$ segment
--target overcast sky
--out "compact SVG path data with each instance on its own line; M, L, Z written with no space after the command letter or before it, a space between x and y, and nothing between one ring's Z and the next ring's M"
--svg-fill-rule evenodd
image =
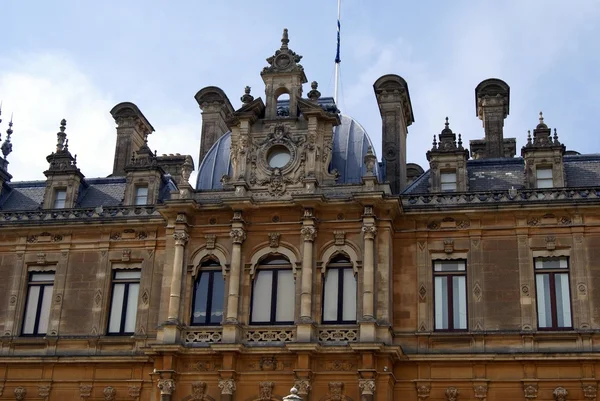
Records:
M116 134L110 110L118 102L129 101L136 103L157 131L149 137L150 147L162 153L191 154L198 167L201 114L193 95L204 86L220 86L237 109L244 86L250 85L254 96L265 96L260 73L266 58L279 48L282 28L289 28L290 48L304 57L302 63L309 81L317 80L323 96L333 96L337 0L274 1L204 0L152 1L8 0L3 2L2 45L0 52L0 98L3 102L1 131L3 141L10 113L14 112L13 153L8 157L13 181L45 179L42 172L49 166L44 158L54 150L60 119L66 118L70 150L78 155L79 166L86 177L99 177L111 174ZM483 128L475 113L474 87L482 80L493 77L505 80L511 87L510 113L505 124L505 137L516 137L518 154L526 139L527 130L535 127L540 109L549 127L558 129L560 139L569 149L587 153L600 153L599 125L600 107L600 0L409 1L389 0L343 0L340 109L360 122L373 139L377 153L381 154L381 121L371 85L383 74L400 74L408 83L416 122L409 129L407 160L428 168L425 153L448 115L452 130L462 133L464 142L483 137Z

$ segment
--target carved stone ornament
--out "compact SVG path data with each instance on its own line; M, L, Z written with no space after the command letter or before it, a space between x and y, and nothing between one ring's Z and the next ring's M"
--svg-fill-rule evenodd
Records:
M314 241L317 235L317 230L312 226L303 226L301 230L301 234L304 241Z
M364 209L363 215L365 216L369 216L369 217L374 215L373 206L365 206Z
M429 385L421 384L417 384L417 396L420 401L424 400L430 397L430 393L431 389Z
M175 389L175 381L172 379L159 379L158 382L157 387L159 388L161 395L172 395L172 394Z
M280 233L276 232L271 232L273 233L268 233L269 241L269 245L271 248L275 248L279 247L279 245Z
M488 387L487 384L475 384L473 388L475 398L479 400L485 400L487 396Z
M38 396L46 401L49 396L51 389L51 385L44 385L38 387Z
M367 226L363 226L362 229L365 239L368 239L373 240L375 237L377 233L377 228L374 226L371 225Z
M236 390L236 383L234 379L220 379L218 383L218 387L221 389L221 394L224 395L233 395L233 394Z
M446 398L449 401L457 401L459 393L459 390L455 387L451 387L448 387L445 392Z
M20 387L20 386L14 389L14 391L15 401L20 401L24 400L27 393L27 391L24 387Z
M342 401L343 399L343 395L342 395L344 384L343 382L330 382L329 385L329 400L334 401Z
M117 393L116 389L110 386L108 386L104 388L103 392L105 401L114 401Z
M172 234L175 241L175 244L179 246L184 246L189 239L189 235L185 232L181 231L180 233L179 231Z
M546 248L548 251L552 251L556 249L556 237L554 236L547 236L545 239L546 244Z
M80 384L79 388L80 394L80 398L82 399L86 399L90 397L91 397L92 387L92 385L86 384Z
M207 383L202 381L192 382L192 389L191 400L194 401L202 401L204 398L206 393Z
M454 252L454 240L452 239L445 239L444 242L444 251L446 254L450 254Z
M141 391L141 387L137 385L132 385L128 386L128 393L129 397L136 399L136 400L139 399Z
M207 250L211 250L215 249L216 239L216 235L214 234L209 234L205 235L206 244L206 248Z
M372 379L360 379L359 382L359 388L361 392L361 395L373 395L376 389L375 381Z
M176 217L176 223L187 223L187 217L185 213L178 213Z
M230 236L232 239L233 244L242 244L246 239L246 233L243 229L239 228L235 228L230 231Z
M538 394L538 390L537 385L530 384L526 385L525 385L523 390L524 392L524 397L527 399L533 399L537 398Z
M274 386L274 382L260 382L259 385L259 399L263 401L267 401L271 399L272 395L272 391Z
M568 392L565 388L561 387L554 388L553 395L556 401L565 401L567 397L568 393Z
M310 380L306 379L298 379L297 381L296 379L294 386L298 391L298 395L304 397L308 395L311 389L311 384Z
M592 399L590 400L596 399L597 395L597 387L594 385L583 385L582 388L584 396L587 399Z
M346 232L344 231L334 231L333 233L334 237L335 245L343 245L345 244L345 240Z
M130 260L131 256L131 250L129 249L124 249L122 253L122 255L121 259L123 262L127 262Z

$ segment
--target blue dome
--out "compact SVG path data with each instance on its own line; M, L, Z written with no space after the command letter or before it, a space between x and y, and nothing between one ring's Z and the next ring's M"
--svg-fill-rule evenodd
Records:
M343 184L357 184L361 182L361 177L367 173L364 164L364 157L372 143L364 128L352 118L341 114L341 124L334 129L333 153L329 171L336 170L340 175L336 183ZM222 188L221 179L223 175L231 175L230 157L231 133L227 132L212 146L200 164L196 188L200 190L217 190ZM377 162L375 168L375 175L381 178Z

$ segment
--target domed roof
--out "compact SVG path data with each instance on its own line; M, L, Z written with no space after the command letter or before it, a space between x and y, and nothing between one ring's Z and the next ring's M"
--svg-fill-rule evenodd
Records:
M338 170L339 176L337 183L342 184L357 184L361 182L361 177L367 173L364 164L364 157L372 143L364 128L352 118L341 114L341 125L334 128L332 159L328 171ZM227 132L213 145L201 162L198 173L196 186L198 190L217 190L222 188L221 180L222 176L231 174L230 152L231 138L231 133ZM375 167L375 175L381 179L378 163Z

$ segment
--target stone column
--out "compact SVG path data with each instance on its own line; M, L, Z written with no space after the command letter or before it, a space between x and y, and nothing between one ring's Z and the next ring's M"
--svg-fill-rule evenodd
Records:
M372 206L366 206L364 210L362 231L364 235L363 258L363 268L362 299L362 318L360 321L360 342L372 342L376 340L375 325L374 301L375 287L375 237L377 233L377 229L375 225L375 219Z
M360 379L359 382L359 387L361 395L361 401L373 401L374 399L374 393L376 389L375 381L372 379Z
M179 323L179 315L183 269L184 250L185 245L189 238L188 234L184 231L176 231L173 235L175 242L173 265L173 270L171 278L171 287L168 312L168 321Z
M312 322L312 291L313 251L313 244L317 234L316 228L311 225L306 225L306 221L301 230L301 235L303 239L303 249L301 293L301 310L300 317L303 322Z
M161 397L160 396L160 401L171 401L172 399L172 393L174 392L175 388L175 381L172 379L159 379L158 382L157 387L159 388Z
M241 259L241 250L242 244L246 238L246 232L240 227L231 229L230 235L232 239L232 258L229 278L228 299L227 314L226 318L227 322L238 323L238 308L240 284L240 277L242 260Z
M234 379L228 378L230 379L220 379L218 383L218 386L221 390L221 396L220 401L233 401L233 395L236 390L236 383Z

